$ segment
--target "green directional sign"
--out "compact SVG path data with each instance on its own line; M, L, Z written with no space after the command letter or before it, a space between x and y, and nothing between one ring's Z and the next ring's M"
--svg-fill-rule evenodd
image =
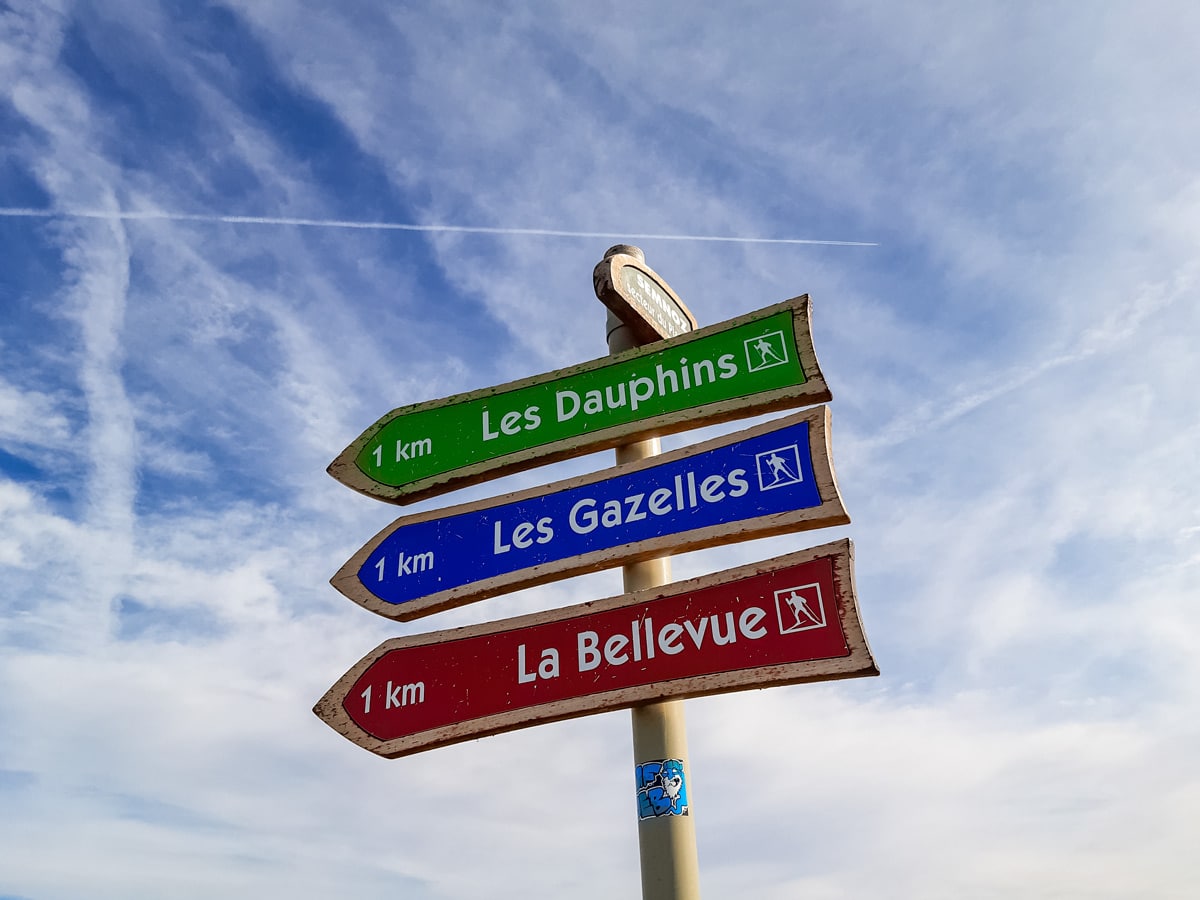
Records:
M345 484L368 495L391 502L406 503L533 466L650 437L747 416L831 399L811 343L809 299L805 295L750 314L648 346L504 385L400 408L378 420L331 463L329 473Z

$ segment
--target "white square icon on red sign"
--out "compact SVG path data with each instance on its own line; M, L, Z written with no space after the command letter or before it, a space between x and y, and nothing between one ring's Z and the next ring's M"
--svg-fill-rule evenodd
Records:
M780 634L786 634L820 628L827 624L820 584L813 583L774 591Z

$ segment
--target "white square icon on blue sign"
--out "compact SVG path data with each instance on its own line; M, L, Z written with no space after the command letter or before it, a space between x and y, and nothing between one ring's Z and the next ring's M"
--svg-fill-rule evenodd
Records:
M756 454L756 463L760 491L801 483L803 479L803 472L801 468L798 444L793 444Z

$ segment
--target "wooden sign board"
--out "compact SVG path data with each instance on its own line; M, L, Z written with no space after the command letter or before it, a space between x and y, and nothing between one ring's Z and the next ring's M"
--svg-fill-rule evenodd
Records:
M827 401L831 398L812 347L809 299L804 296L675 338L520 381L396 409L370 427L329 465L329 474L353 489L389 502L406 503L538 465L655 436L782 409Z
M347 672L313 708L316 715L352 742L384 757L397 757L478 737L644 703L771 686L878 674L859 619L853 576L853 547L845 540L717 574L575 606L485 624L394 639L384 642Z
M729 435L636 462L517 493L400 518L378 534L340 569L331 583L353 601L387 618L406 620L533 585L648 558L766 536L848 523L830 459L828 409L820 406Z
M692 313L660 276L647 266L643 260L630 254L616 253L601 261L594 269L593 280L597 298L631 329L639 345L679 336L696 329L697 323Z

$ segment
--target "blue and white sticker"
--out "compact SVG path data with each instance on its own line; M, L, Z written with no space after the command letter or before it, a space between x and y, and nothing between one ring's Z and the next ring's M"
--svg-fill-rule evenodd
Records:
M643 819L689 815L689 808L685 769L682 759L664 759L641 763L635 767L637 794L638 818Z

